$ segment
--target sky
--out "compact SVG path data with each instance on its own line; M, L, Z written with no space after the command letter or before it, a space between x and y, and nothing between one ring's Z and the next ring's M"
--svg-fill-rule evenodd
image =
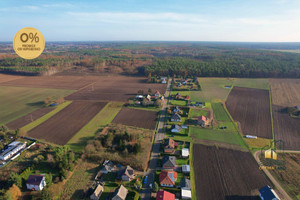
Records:
M0 41L11 41L18 30L25 27L33 27L42 31L46 41L226 41L249 42L300 42L300 0L93 0L72 0L68 1L64 0L0 0Z

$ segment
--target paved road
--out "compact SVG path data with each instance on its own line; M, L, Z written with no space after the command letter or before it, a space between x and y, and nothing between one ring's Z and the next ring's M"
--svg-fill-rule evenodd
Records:
M144 176L148 176L147 181L147 182L143 191L141 194L142 199L145 200L150 200L151 198L151 194L152 190L149 185L154 183L155 174L157 166L157 163L159 159L160 155L160 150L161 142L164 138L165 137L164 132L164 124L166 117L166 109L168 106L168 99L170 92L171 79L169 79L165 95L165 99L162 106L160 118L157 130L158 130L155 139L152 149L152 152L147 172L145 172Z
M281 186L279 183L271 174L267 169L263 169L263 170L267 176L268 176L271 181L276 187L281 194L283 196L284 200L292 200L292 198L290 198L290 197ZM260 163L260 161L259 156L261 151L256 151L254 154L254 156L257 162ZM300 153L300 151L291 151L285 150L284 153Z

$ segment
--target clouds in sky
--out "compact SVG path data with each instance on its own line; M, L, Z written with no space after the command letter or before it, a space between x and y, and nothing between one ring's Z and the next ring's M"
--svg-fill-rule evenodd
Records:
M139 3L142 1L129 0L121 2L115 1L103 1L101 4L96 1L87 1L85 4L77 2L72 3L68 2L60 2L27 4L23 3L19 4L10 4L0 5L0 21L0 41L10 41L17 30L25 26L32 26L40 29L45 36L47 41L71 41L75 40L80 41L134 40L185 41L236 41L299 42L300 24L300 1L289 0L259 1L253 0L250 5L248 1L228 0L221 1L213 0L209 4L202 1L187 1L174 0L165 2L173 2L169 9L167 3L159 3L153 0L153 5L148 3Z

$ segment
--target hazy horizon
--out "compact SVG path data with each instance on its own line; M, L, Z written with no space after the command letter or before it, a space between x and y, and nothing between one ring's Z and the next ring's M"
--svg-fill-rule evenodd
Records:
M190 0L185 1L179 0L166 0L162 2L156 0L143 2L136 0L94 1L90 0L82 2L77 0L73 1L66 0L62 1L54 0L50 2L38 1L25 2L19 0L15 1L0 1L1 20L0 41L10 42L18 30L25 27L33 27L39 29L44 35L46 42L104 41L115 42L149 42L153 41L162 42L276 42L300 42L300 14L298 10L300 6L300 1L294 0L267 0L263 1L221 0L204 1Z

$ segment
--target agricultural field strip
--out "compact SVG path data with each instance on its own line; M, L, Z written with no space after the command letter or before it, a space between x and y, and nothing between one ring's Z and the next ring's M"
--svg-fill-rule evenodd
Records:
M234 87L231 92L226 101L226 106L233 119L241 124L241 127L244 135L248 134L251 135L255 135L259 137L267 138L272 139L272 130L269 93L268 90L252 89L248 88Z
M197 193L198 199L206 199L211 200L228 198L236 196L254 196L258 195L258 189L266 185L272 185L263 172L259 170L258 165L250 153L234 150L211 146L207 146L199 144L193 144L194 163ZM206 160L206 162L202 161Z
M46 140L47 142L56 143L54 144L64 145L86 124L107 104L103 102L99 102L73 101L72 103L62 110L50 118L46 121L34 128L28 132L29 136L34 138Z

